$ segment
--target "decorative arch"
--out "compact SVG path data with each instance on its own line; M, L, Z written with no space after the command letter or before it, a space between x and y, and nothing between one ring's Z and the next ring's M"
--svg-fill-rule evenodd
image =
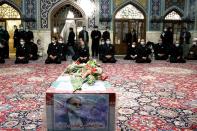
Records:
M10 6L18 12L20 16L20 20L22 18L22 14L21 11L18 6L11 2L7 1L0 1L0 6L3 6L1 5L6 4Z
M164 18L164 20L181 20L181 16L175 11L172 11L168 13Z
M69 0L65 1L66 0L61 0L61 1L55 4L50 10L48 14L48 24L51 25L51 20L52 16L62 8L67 5L71 5L72 6L76 9L82 14L82 18L85 19L86 17L85 13L78 5L73 2Z
M18 11L11 6L7 4L4 4L0 5L0 18L6 19L10 19L14 18L15 19L19 19L21 17Z
M132 19L144 19L144 16L141 11L139 11L136 7L131 4L129 4L127 5L118 11L116 15L115 16L116 19L125 19L123 18Z
M1 15L0 13L1 26L2 26L7 30L10 36L9 44L10 46L9 53L15 53L15 50L13 46L10 45L13 45L13 36L14 30L13 26L15 25L19 27L19 24L20 26L23 19L23 16L21 12L22 12L18 5L16 5L16 3L11 0L0 0L0 6L2 6L2 8L0 10Z
M170 13L174 11L175 12L181 16L179 17L183 17L184 15L184 11L177 7L177 6L173 6L169 8L165 11L164 16L164 18Z
M145 20L146 16L146 12L144 8L139 2L135 1L128 1L124 2L115 10L113 15L113 19L115 19L116 14L122 9L128 5L130 4L137 8L137 9L143 13L144 17Z
M131 40L131 44L132 42L136 42L140 39L146 39L146 16L147 16L146 12L144 8L138 1L130 0L131 1L126 1L121 4L114 12L113 17L113 41L115 45L115 50L116 54L121 55L125 55L127 50L126 42L127 36L128 34L129 36L132 31L132 35L134 35L133 39ZM121 15L122 12L122 17ZM117 16L119 17L116 17Z
M183 17L184 15L184 11L178 7L176 6L171 6L171 7L167 9L164 13L163 18L163 28L168 27L170 27L172 31L173 35L173 41L176 41L179 37L181 29L184 25Z

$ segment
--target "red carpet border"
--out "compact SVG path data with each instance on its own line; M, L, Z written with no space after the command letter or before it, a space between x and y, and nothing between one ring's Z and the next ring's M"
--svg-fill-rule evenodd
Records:
M150 64L137 64L127 61L120 60L115 64L102 64L105 73L109 76L109 80L117 93L116 121L117 131L121 130L126 131L136 130L145 131L149 130L153 131L164 130L171 130L175 131L184 130L188 131L197 129L197 61L192 61L185 64L172 64L165 62L158 61ZM6 131L33 130L42 131L46 130L46 124L44 119L45 107L45 92L52 82L61 74L68 64L65 62L60 65L46 65L42 63L31 63L27 65L15 65L10 63L0 66L0 131Z

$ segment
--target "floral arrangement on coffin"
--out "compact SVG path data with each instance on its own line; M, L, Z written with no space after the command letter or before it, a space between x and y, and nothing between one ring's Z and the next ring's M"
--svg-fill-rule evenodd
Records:
M73 86L74 90L74 93L77 90L81 90L83 83L88 83L89 85L93 85L96 81L97 80L103 80L103 81L107 79L107 75L106 77L103 73L103 71L99 64L97 64L96 60L90 60L86 63L81 63L78 61L74 62L71 64L66 68L65 73L70 75L71 77L71 82Z

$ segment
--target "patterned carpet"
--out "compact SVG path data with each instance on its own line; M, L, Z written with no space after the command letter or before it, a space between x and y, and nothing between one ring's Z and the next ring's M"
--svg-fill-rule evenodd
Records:
M117 131L125 131L138 130L142 131L173 130L175 131L184 130L188 131L197 129L197 61L191 61L184 64L171 64L164 61L156 61L150 64L137 64L130 61L119 60L117 64L102 64L102 66L107 75L109 75L109 80L117 93L117 102L116 113ZM46 124L44 119L45 113L45 92L52 82L61 74L68 64L70 62L64 62L60 65L45 65L42 59L36 62L33 62L27 65L14 65L12 60L10 60L3 65L0 65L0 131L7 131L32 130L42 131L46 131Z

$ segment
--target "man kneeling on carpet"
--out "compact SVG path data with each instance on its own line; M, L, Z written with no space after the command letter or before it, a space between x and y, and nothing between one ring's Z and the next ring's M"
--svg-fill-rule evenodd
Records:
M105 44L103 46L102 62L105 63L115 63L117 61L114 56L115 52L114 46L112 45L110 39L107 39Z
M77 61L75 60L77 60L81 63L87 63L89 60L89 56L90 56L89 52L89 48L85 43L81 37L79 40L79 46L74 56L73 55L73 60Z
M151 49L146 45L144 38L143 40L142 38L140 44L137 49L137 54L136 63L151 63L151 61L150 56L152 52L151 53Z
M15 64L20 64L18 63L27 64L29 61L29 48L25 42L25 40L24 39L20 39L20 43L16 48L16 57Z
M156 45L155 43L153 47L154 50L155 60L167 60L168 58L168 53L166 45L162 42L162 39L159 39L159 41Z
M186 63L186 60L183 59L183 48L180 44L179 41L176 41L172 46L170 50L170 63Z
M29 43L28 41L29 51L29 60L37 60L38 58L38 48L37 44L34 43L33 39L31 39Z
M47 52L48 56L45 62L47 64L56 63L57 64L61 64L61 59L60 55L61 53L61 49L57 41L57 38L56 37L52 37L52 43L49 44Z
M136 42L132 42L134 43L128 45L127 54L124 58L126 60L136 60L137 56L137 46Z
M187 58L189 60L197 60L197 38L194 38L193 41L192 47L190 48Z

